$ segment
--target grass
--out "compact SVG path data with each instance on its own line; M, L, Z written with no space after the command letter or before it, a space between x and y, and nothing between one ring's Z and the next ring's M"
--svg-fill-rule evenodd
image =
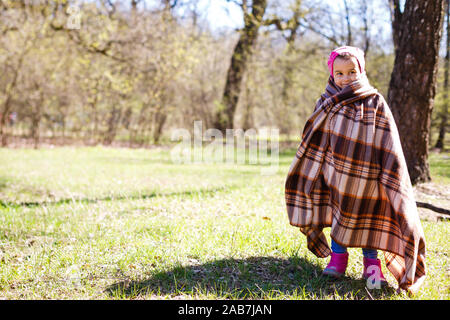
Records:
M329 259L319 259L307 250L305 237L295 228L289 225L284 202L284 180L295 150L281 151L278 172L272 175L261 175L261 165L235 164L174 164L167 148L145 149L81 148L62 147L50 149L0 149L0 297L10 299L309 299L450 299L448 221L422 221L427 240L427 280L419 293L412 298L395 292L395 279L384 269L390 285L387 289L368 291L362 278L362 250L350 249L349 267L345 279L329 282L320 275ZM450 184L450 171L446 154L434 154L430 159L433 178L445 187Z

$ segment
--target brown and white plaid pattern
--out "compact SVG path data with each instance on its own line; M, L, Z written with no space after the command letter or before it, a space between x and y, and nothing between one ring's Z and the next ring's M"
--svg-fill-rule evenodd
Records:
M342 90L337 87L331 77L325 92L317 101L314 112L305 125L300 146L290 167L285 186L285 197L289 221L307 236L308 249L319 257L327 257L331 252L326 238L322 231L326 227L331 227L331 236L337 243L346 247L360 247L378 249L384 251L386 266L397 280L400 287L415 293L425 278L425 239L414 198L413 192L396 125L390 109L382 96L372 87L365 76L362 80L354 82Z

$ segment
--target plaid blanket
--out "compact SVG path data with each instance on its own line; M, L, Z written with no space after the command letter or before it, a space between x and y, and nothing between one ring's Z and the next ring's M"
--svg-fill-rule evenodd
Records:
M338 88L331 77L325 91L318 100L313 113L306 123L298 150L289 169L285 187L285 197L290 224L299 227L301 232L306 235L308 247L317 257L327 257L331 252L326 238L322 230L326 227L332 227L330 235L337 243L346 247L360 247L378 249L384 251L385 262L388 269L396 279L400 288L415 293L425 279L425 237L419 218L411 184L398 133L392 114L383 97L372 87L365 76L343 89Z

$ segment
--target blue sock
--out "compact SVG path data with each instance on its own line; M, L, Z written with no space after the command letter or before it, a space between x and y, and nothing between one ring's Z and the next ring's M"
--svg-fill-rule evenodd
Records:
M347 248L339 245L332 239L331 242L331 248L334 253L339 253L337 254L345 253L347 252Z
M339 253L337 254L345 253L347 252L347 248L342 246L337 243L332 239L331 242L331 248L334 253ZM375 249L362 248L363 256L366 258L373 259L377 259L377 250Z
M377 259L377 250L374 249L362 248L362 251L365 258L373 259Z

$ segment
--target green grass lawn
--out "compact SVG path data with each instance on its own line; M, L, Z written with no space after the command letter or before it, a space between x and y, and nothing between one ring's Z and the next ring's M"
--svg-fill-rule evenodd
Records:
M295 150L280 153L280 164L276 175L261 175L261 165L235 164L176 164L171 161L170 150L166 148L145 149L81 148L66 148L49 149L0 149L0 297L8 299L316 299L450 299L449 221L422 221L427 241L427 281L415 297L395 293L396 282L385 268L390 287L380 290L368 291L362 278L362 250L349 249L350 259L346 277L342 280L331 282L320 276L329 259L319 259L306 249L306 237L289 224L284 201L284 181ZM443 186L450 186L450 172L448 154L430 156L432 177Z

